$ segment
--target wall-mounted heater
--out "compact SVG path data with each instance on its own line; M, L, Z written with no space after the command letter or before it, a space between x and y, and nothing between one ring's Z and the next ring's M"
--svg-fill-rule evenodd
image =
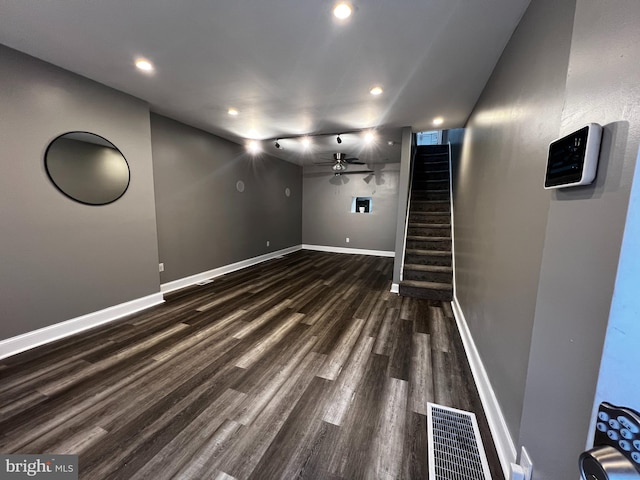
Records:
M595 178L597 169L602 131L602 127L596 123L592 123L550 144L544 186L545 190L591 184Z

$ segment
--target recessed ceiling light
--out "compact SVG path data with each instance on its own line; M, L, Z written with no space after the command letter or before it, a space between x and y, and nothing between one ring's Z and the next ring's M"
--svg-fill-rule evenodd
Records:
M250 153L255 154L259 153L261 149L260 146L259 142L252 140L254 141L250 141L247 145L247 149L248 149Z
M437 117L433 119L433 125L437 125L435 126L442 125L444 121L444 119L442 117Z
M309 137L303 137L301 141L303 146L305 149L310 147L311 143L311 141Z
M228 114L232 116L237 116L239 112L238 111L237 109L233 108L229 108L228 110Z
M154 68L152 64L148 60L144 59L140 59L136 60L135 64L137 68L146 72L152 72Z
M389 146L393 146L394 145L394 141L388 141L387 143Z
M370 89L370 93L375 96L381 95L383 92L383 91L382 87L378 86L375 86Z
M333 12L334 16L339 19L343 20L347 18L351 15L352 11L352 10L351 6L347 3L343 2L341 2L334 7Z
M372 143L375 139L375 136L373 132L367 132L365 135L365 142L368 144Z

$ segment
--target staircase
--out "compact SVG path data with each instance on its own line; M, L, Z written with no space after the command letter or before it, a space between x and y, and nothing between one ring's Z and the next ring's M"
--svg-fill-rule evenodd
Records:
M449 171L449 151L447 145L418 146L414 162L408 224L403 271L403 279L398 287L400 295L434 300L451 301L453 296L452 276L451 227Z

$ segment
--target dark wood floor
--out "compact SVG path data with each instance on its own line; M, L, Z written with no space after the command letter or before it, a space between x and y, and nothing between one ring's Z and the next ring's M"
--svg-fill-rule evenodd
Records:
M82 479L360 479L427 479L427 456L426 403L430 401L477 412L494 479L503 479L449 304L401 297L389 293L393 259L302 251L218 278L209 285L192 287L170 295L163 305L97 329L0 361L0 453L78 453Z

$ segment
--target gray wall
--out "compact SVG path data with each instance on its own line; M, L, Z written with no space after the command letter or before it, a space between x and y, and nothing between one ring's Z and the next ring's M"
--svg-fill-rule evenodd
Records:
M0 45L0 163L3 169L0 178L0 224L2 228L0 243L0 340L154 293L159 291L157 242L148 107L141 101L7 48ZM131 171L131 184L124 196L115 203L104 206L89 206L78 203L61 194L49 181L44 166L43 156L49 142L62 133L75 130L91 131L105 137L118 147L128 160Z
M386 251L393 252L395 245L399 168L401 164L377 164L372 166L377 171L373 176L365 174L334 176L329 166L305 166L303 176L303 202L302 243L313 245ZM373 197L373 211L368 214L350 213L352 198L358 196ZM366 165L359 166L353 165L350 170L358 168L367 169ZM346 242L346 237L350 237L350 243Z
M414 150L414 136L410 127L404 127L402 133L401 162L399 176L399 189L397 199L396 232L395 237L395 252L393 274L393 283L399 286L401 273L403 265L405 246L405 234L407 230L407 212L412 158Z
M160 262L165 263L165 270L161 275L162 284L171 281L281 249L301 244L302 169L298 166L266 155L252 156L241 146L162 116L151 115L151 124ZM238 181L244 182L245 190L241 193L235 188ZM284 194L287 186L292 194L288 197Z
M539 283L520 438L520 442L528 445L539 466L535 479L554 479L575 478L577 456L587 442L587 433L614 286L631 185L640 141L640 48L640 3L635 0L600 1L596 0L577 0L563 115L560 136L569 133L589 122L601 123L605 128L596 183L590 186L554 192L551 197ZM552 430L565 432L562 441L550 442L547 434ZM625 382L626 378L621 376L616 381Z
M534 0L517 28L469 120L465 134L461 161L453 168L456 173L454 194L456 293L513 438L518 439L536 302L536 297L551 193L542 189L548 143L558 137L569 54L574 7L573 1Z

